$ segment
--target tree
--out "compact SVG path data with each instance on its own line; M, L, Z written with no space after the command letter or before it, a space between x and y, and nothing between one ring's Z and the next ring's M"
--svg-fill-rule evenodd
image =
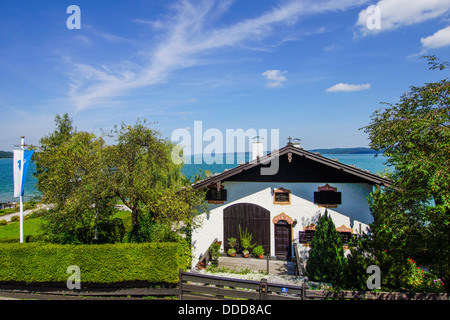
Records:
M434 83L427 83L420 87L411 87L410 91L401 96L399 103L385 103L387 108L378 110L372 114L370 124L363 128L370 138L370 147L376 150L384 150L384 155L388 158L387 163L395 169L391 176L394 182L392 186L376 192L373 197L372 210L375 222L374 234L378 234L378 242L386 246L386 250L392 250L391 255L394 263L405 263L408 256L424 265L431 265L433 271L443 279L447 292L450 292L450 219L450 113L449 82L445 79ZM432 56L426 56L432 69L446 70L450 64Z
M73 121L66 112L63 116L56 115L55 119L56 129L48 135L40 139L39 148L31 146L38 151L33 154L33 159L36 165L35 177L37 178L37 188L43 196L43 202L49 202L46 198L49 183L52 175L52 171L56 164L55 158L53 160L52 154L58 147L69 140L76 132L73 126Z
M106 173L106 167L104 163L104 141L93 134L85 132L76 132L70 137L51 148L40 153L39 160L45 176L37 175L41 179L39 186L45 201L56 205L55 210L48 212L44 217L45 223L43 227L46 236L51 242L66 243L92 243L120 241L123 235L123 226L120 219L113 219L115 198L110 188Z
M343 245L340 237L331 218L326 210L319 218L314 237L311 242L311 246L306 268L306 273L310 281L314 281L330 283L334 286L339 287L343 284L343 274L346 260L344 256Z
M143 214L150 215L153 220L160 223L172 224L176 222L182 221L186 224L190 224L196 211L196 207L202 203L204 198L203 194L189 187L190 182L181 171L183 164L175 164L171 158L171 153L174 146L168 139L163 139L158 131L152 129L148 122L138 120L134 126L122 124L114 129L109 136L114 139L116 143L106 148L107 162L109 169L109 182L116 196L120 198L131 210L132 225L135 233L139 231L139 216Z

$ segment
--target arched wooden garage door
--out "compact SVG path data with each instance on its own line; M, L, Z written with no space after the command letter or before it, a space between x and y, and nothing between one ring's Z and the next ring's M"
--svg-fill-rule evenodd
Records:
M266 209L258 205L249 203L241 203L232 205L224 209L223 221L224 233L224 246L226 251L228 248L228 238L236 238L240 246L239 224L241 226L241 230L244 231L247 227L247 231L253 235L252 242L256 242L259 245L263 245L265 254L270 254L270 212Z

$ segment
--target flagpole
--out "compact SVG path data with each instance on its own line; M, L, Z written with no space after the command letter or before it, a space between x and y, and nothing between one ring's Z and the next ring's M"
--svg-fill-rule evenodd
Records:
M22 192L20 192L20 243L23 243L23 205ZM23 154L24 154L22 151L22 156L21 163L22 165L21 176L24 176L23 175L23 171L24 165L23 167L24 162L24 158ZM23 152L24 148L24 140L25 136L22 136L21 139L21 149ZM21 178L21 182L22 181L22 177Z

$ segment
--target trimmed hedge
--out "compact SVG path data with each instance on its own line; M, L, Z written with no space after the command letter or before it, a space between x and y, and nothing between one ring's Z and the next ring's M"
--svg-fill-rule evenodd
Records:
M190 248L183 243L161 243L81 245L65 245L32 243L14 244L0 244L0 282L7 283L60 283L65 285L67 280L73 273L67 273L67 268L71 265L75 265L80 268L82 284L87 283L110 284L124 282L142 281L152 283L166 283L173 284L177 282L179 268L186 270L189 263L190 253Z

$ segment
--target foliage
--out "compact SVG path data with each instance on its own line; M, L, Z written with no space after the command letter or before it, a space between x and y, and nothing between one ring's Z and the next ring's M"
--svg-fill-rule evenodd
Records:
M236 249L237 241L237 239L232 237L230 238L228 238L228 244L229 248L231 248Z
M230 238L228 238L228 247L227 253L231 256L232 256L236 253L237 239L232 237Z
M412 258L407 258L407 276L405 285L409 292L432 293L444 293L445 291L444 284L441 279L440 279L428 272L426 272L417 266L416 262Z
M145 244L123 244L83 245L33 244L0 244L0 282L47 283L58 283L65 284L69 276L66 271L68 266L75 265L81 269L81 283L113 283L131 281L144 281L152 283L177 283L179 268L186 269L189 263L189 247L178 243L147 243Z
M309 252L309 257L307 261L306 272L309 280L313 281L330 283L334 286L338 287L343 284L343 274L346 260L345 260L342 242L340 237L331 218L326 210L324 214L320 216L318 222L313 240L311 242L311 248Z
M241 228L241 227L239 224L238 229L239 227L240 240L242 251L244 254L248 253L248 250L252 248L257 244L255 243L251 243L253 236L247 231L247 227L242 233Z
M216 261L220 256L220 254L221 242L216 242L212 244L211 244L209 248L209 251L211 256L211 260Z
M365 129L371 140L370 147L376 150L384 150L384 155L388 158L387 163L395 169L391 177L395 183L391 186L376 192L373 197L372 208L376 225L371 230L379 236L378 243L386 245L388 249L387 254L393 265L403 265L402 269L407 269L406 258L412 257L425 265L431 265L433 270L446 284L447 292L450 292L450 223L450 99L449 95L450 83L446 79L433 83L427 83L420 87L411 87L410 91L401 96L399 103L385 103L386 108L372 113L371 122ZM433 56L426 56L432 69L446 70L450 64ZM378 256L382 255L378 249Z
M181 236L170 227L170 225L165 224L157 223L153 220L151 215L147 212L143 212L140 216L141 217L139 227L132 227L132 230L125 235L124 242L133 242L137 243L150 242L181 242L185 240Z
M259 245L253 248L253 253L254 255L259 257L260 256L265 254L264 249L262 245Z
M72 120L66 115L55 117L56 127L54 132L41 139L41 151L36 153L38 188L43 195L44 202L56 204L56 210L44 216L47 222L44 226L48 240L57 243L108 243L122 241L124 228L119 225L119 221L112 218L114 204L118 198L131 209L132 230L128 233L125 240L129 242L146 242L162 230L155 232L156 226L166 225L165 229L174 228L178 231L185 232L196 226L192 221L199 207L203 205L204 193L190 188L190 182L181 172L181 165L175 165L170 157L173 146L169 140L160 138L160 134L144 121L138 121L134 126L120 125L108 136L116 141L114 145L106 145L104 139L88 132L78 132L73 129ZM140 218L146 221L140 225Z

